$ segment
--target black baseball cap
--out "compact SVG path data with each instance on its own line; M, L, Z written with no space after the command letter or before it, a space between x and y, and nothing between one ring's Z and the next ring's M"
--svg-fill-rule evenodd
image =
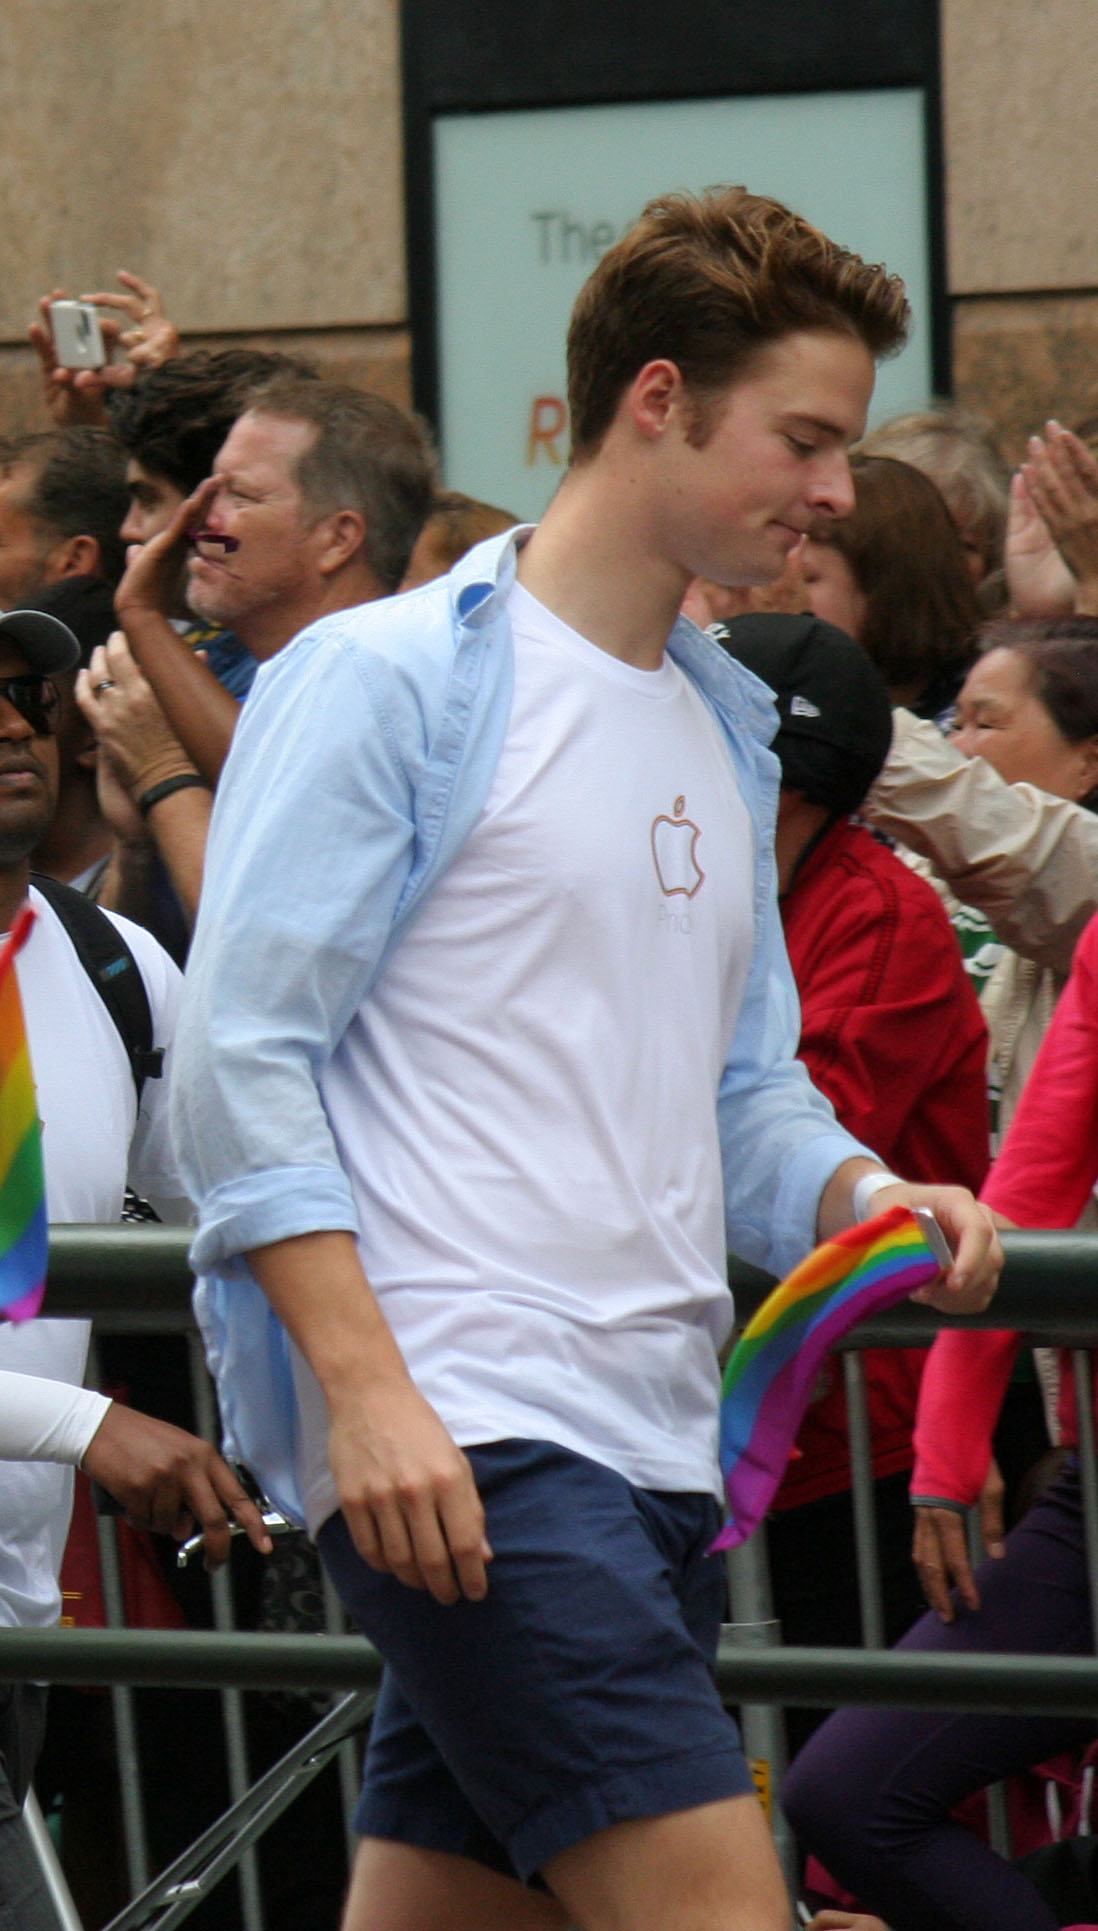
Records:
M43 612L56 619L71 632L79 648L79 664L87 666L95 648L104 644L119 625L114 609L114 590L105 579L80 572L73 572L37 589L26 597L21 607L25 612ZM56 668L72 668L67 665Z
M18 649L32 671L46 676L75 667L80 657L80 646L72 631L58 619L46 613L32 610L16 610L0 613L0 639L7 639Z
M735 618L710 630L725 649L769 686L775 696L780 725L772 747L782 763L783 783L838 815L855 811L879 773L892 742L892 711L885 680L862 647L840 629L810 614L757 613Z

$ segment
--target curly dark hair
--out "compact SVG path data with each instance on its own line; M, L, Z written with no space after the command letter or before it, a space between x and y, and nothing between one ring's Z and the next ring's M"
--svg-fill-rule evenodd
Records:
M128 455L189 496L210 473L215 456L256 389L281 375L304 380L317 377L316 367L307 360L246 347L212 351L201 349L175 357L138 377L128 389L111 391L108 404L113 431Z

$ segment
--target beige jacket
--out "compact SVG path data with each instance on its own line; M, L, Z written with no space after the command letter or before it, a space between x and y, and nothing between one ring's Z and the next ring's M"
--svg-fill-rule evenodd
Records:
M984 759L964 759L933 726L901 708L895 711L893 745L883 770L861 810L866 821L927 858L958 899L984 913L1000 939L1024 957L1066 978L1077 939L1098 905L1098 814L1026 784L1006 784Z
M979 994L989 1032L989 1087L998 1093L998 1140L1004 1135L1049 1023L1080 934L1098 907L1098 814L1023 783L1007 784L984 758L964 759L936 729L900 707L893 713L894 731L889 758L861 810L866 821L929 861L931 882L982 913L1008 949ZM1053 1349L1034 1349L1051 1441L1058 1442L1057 1395L1058 1366ZM1098 1228L1098 1205L1092 1197L1077 1223L1080 1229Z

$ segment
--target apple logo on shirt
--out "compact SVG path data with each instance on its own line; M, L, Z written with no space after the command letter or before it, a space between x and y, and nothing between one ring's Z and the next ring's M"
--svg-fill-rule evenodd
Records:
M698 826L684 815L686 798L681 794L675 801L672 815L660 814L653 821L650 834L653 859L660 887L666 897L681 895L692 900L706 877L696 858L696 847L701 834Z

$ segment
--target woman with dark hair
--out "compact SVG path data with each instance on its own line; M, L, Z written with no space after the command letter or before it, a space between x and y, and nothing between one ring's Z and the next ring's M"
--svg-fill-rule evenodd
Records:
M1098 621L1090 617L1065 618L1025 622L1002 620L986 625L979 638L980 654L962 686L951 740L964 756L984 756L1007 782L1023 780L1092 809L1098 806Z
M1035 622L999 620L985 626L978 637L979 653L959 692L951 748L984 770L965 783L954 781L940 756L931 783L911 786L911 823L903 817L903 789L894 782L888 828L904 841L910 836L958 898L965 901L971 873L996 869L1000 898L1017 897L1026 886L1024 853L1012 859L1008 838L997 834L1001 781L1038 787L1053 818L1057 799L1091 810L1098 810L1098 620L1086 616ZM994 1128L1004 1131L1028 1077L1070 965L1071 939L1049 953L1037 932L1031 947L1024 931L1011 930L1012 951L983 943L976 959L969 959L991 1036L989 1076ZM1098 904L1093 839L1079 843L1074 866L1065 847L1060 878L1047 888L1041 918L1077 933ZM985 827L1000 849L994 862L976 852ZM902 711L896 715L902 756L905 742ZM972 919L958 905L962 926Z
M933 719L949 711L972 658L980 611L962 545L939 489L917 469L893 458L855 454L851 460L856 505L850 516L819 523L803 544L802 567L807 604L813 613L854 635L881 671L894 704L903 704L920 716Z

